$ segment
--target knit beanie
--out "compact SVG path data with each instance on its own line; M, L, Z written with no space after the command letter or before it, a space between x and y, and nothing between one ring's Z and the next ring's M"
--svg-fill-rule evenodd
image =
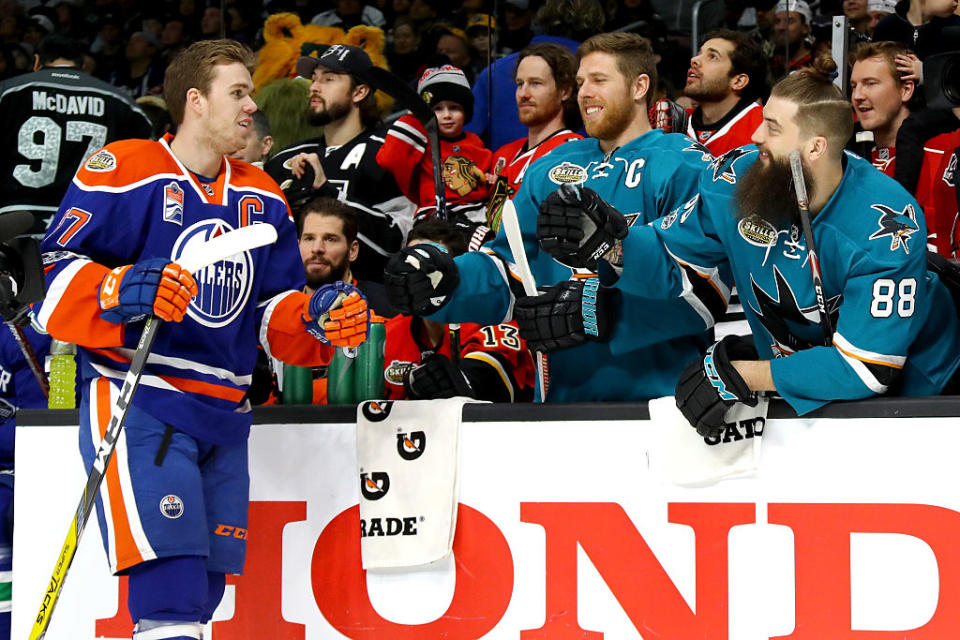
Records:
M468 122L472 119L474 100L468 80L460 69L451 65L444 65L440 67L428 68L421 77L417 89L418 93L427 105L431 107L442 101L448 100L459 104L465 112L465 121Z

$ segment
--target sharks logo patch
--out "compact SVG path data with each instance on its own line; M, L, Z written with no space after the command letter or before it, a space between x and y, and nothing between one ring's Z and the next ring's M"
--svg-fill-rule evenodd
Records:
M734 167L735 162L740 158L744 156L755 152L755 150L749 150L741 148L735 148L714 160L711 165L713 169L713 183L722 180L730 184L736 184L737 180L737 174Z
M902 247L905 253L909 254L909 241L912 235L920 230L916 218L916 214L911 204L907 204L903 211L898 211L882 204L874 204L870 207L880 212L880 217L878 221L879 228L868 238L872 240L890 237L890 251L894 252Z

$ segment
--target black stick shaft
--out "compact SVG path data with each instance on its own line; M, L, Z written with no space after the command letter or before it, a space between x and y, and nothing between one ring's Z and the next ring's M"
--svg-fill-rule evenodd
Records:
M819 317L824 339L824 345L828 346L832 344L833 327L826 306L825 298L822 281L822 274L818 257L810 220L809 201L803 174L801 158L798 151L791 151L790 156L790 165L796 193L802 228L807 248Z

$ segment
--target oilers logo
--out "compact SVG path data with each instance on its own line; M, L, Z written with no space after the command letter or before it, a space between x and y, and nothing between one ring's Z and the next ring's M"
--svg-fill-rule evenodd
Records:
M188 308L188 315L200 324L210 327L219 327L226 326L236 318L245 306L250 296L253 282L253 263L249 252L243 252L208 266L193 275L198 287L198 294L191 302ZM223 220L212 219L198 222L183 231L175 243L171 258L175 261L183 254L188 247L206 242L234 229Z

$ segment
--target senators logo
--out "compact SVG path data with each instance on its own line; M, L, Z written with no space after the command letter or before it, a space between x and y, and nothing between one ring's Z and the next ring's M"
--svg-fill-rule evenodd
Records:
M397 452L404 460L411 461L420 457L425 452L426 436L423 431L414 431L409 434L403 433L397 433Z
M362 406L362 412L365 418L371 422L379 422L385 420L388 416L391 410L393 402L389 401L375 400L366 402Z
M373 501L381 499L388 493L390 486L390 482L389 475L384 472L373 472L369 474L365 473L360 473L360 487L362 496L366 499Z

